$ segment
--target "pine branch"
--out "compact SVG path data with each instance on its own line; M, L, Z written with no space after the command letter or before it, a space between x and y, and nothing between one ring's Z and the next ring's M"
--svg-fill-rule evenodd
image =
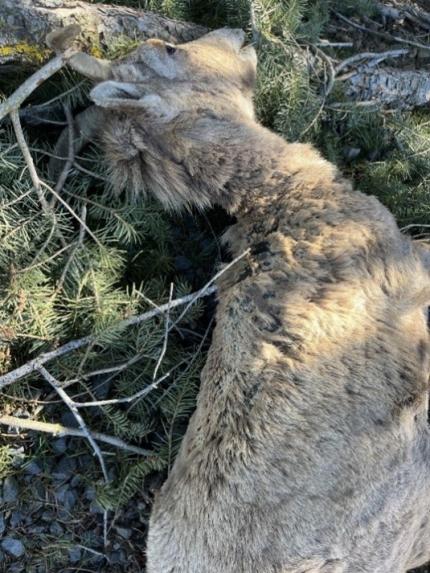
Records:
M217 291L217 287L212 284L217 280L227 271L250 252L250 248L246 250L226 265L208 281L204 287L198 291L167 303L144 313L124 320L114 326L121 330L144 322L179 306L187 305L177 319L168 325L168 333L182 320L192 305L199 299L210 295ZM45 353L14 370L0 377L0 389L40 369L44 364L55 359L63 356L75 350L97 343L98 335L89 335L80 339L71 341L53 351Z
M0 389L34 372L41 366L53 360L61 357L71 352L97 342L97 335L89 335L79 339L73 340L54 350L43 354L20 367L4 375L0 376ZM218 290L214 287L204 287L195 293L180 298L160 306L156 309L151 310L120 322L116 326L121 329L136 325L153 318L167 311L169 304L171 309L187 304L193 303L203 297L209 296Z

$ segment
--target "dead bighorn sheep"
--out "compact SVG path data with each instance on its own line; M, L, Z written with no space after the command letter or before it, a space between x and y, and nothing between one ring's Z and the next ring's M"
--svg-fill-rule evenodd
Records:
M427 309L430 292L426 257L399 231L392 216L376 199L353 190L333 166L309 145L288 143L255 121L252 99L257 57L240 30L221 29L178 47L156 39L145 42L128 56L111 63L80 53L72 57L70 65L97 83L90 94L98 109L95 122L106 152L114 185L140 193L147 189L169 208L219 204L238 218L225 237L234 256L249 248L250 254L225 274L220 282L216 329L205 368L197 406L173 468L156 501L151 518L148 542L148 573L402 573L430 559L430 446L427 416L429 360ZM64 31L51 33L49 43L58 50L64 49Z

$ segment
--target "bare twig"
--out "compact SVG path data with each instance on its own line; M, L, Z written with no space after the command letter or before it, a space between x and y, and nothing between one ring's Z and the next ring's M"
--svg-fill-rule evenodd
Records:
M64 246L60 249L48 257L38 262L34 262L30 265L24 268L18 269L15 272L18 274L27 272L31 270L39 267L42 266L58 257L61 254L72 246L71 244ZM40 255L40 249L38 255ZM45 243L46 245L46 240Z
M82 431L92 448L99 461L105 481L109 483L109 479L104 459L101 451L99 447L87 426L75 404L61 386L60 382L46 370L43 366L39 366L37 369L46 381L51 385L71 411Z
M328 40L325 40L321 39L320 41L315 43L314 45L322 48L326 47L343 48L351 48L354 46L353 42L332 42Z
M397 36L384 32L373 30L361 24L359 24L348 18L337 11L333 11L337 17L345 22L352 27L364 32L372 34L390 42L396 42L401 43L412 46L422 49L426 50L430 50L430 45L428 45L413 41Z
M173 293L173 288L174 286L172 282L170 285L169 298L167 309L165 315L165 330L163 344L160 355L157 361L153 374L153 381L155 381L157 377L158 371L161 365L163 359L167 350L168 338L170 330L169 331L170 323L170 310L172 301Z
M128 318L116 324L116 328L123 329L137 325L151 319L156 316L165 313L169 307L172 309L185 304L185 308L176 320L170 324L169 331L173 329L183 318L193 304L199 299L210 295L216 292L218 288L212 284L239 261L251 252L247 249L216 273L200 290L165 304L139 315ZM48 362L65 355L71 352L95 343L98 339L96 335L89 335L85 337L71 341L52 351L45 353L17 368L1 376L0 377L0 389L32 373Z
M53 293L51 298L55 298L62 288L66 279L67 274L78 250L82 247L85 235L85 227L81 224L79 234L78 241L76 245L73 249L68 258L65 264L59 280ZM84 204L81 210L81 215L80 217L82 221L86 221L87 208L85 204Z
M29 150L21 125L18 111L15 109L11 109L10 114L18 144L20 148L28 169L34 187L38 195L40 203L45 213L49 214L51 211L42 190L42 182L39 177L36 170L33 159Z
M403 232L413 228L430 228L430 224L420 224L416 223L418 224L409 224L399 229Z
M18 110L14 109L10 111L10 115L14 129L17 141L23 155L25 161L27 165L30 176L34 186L37 191L41 191L41 182L36 170L32 156L27 145L20 121ZM45 201L41 201L45 208L49 208Z
M63 188L69 174L73 166L75 158L74 157L75 153L74 146L74 118L68 105L64 105L64 112L67 120L68 128L68 156L54 189L55 189L56 194L60 194ZM55 205L56 201L55 195L51 200L50 205L52 209Z
M372 52L365 52L354 55L344 60L337 65L334 71L336 76L344 69L349 66L358 62L362 62L364 60L371 60L372 62L379 63L384 60L388 58L396 58L405 55L409 53L409 49L397 49L378 53Z
M93 335L89 335L79 339L73 340L54 350L41 355L18 368L0 376L0 389L36 371L38 367L73 351L77 350L97 341L97 336ZM167 309L168 304L164 304L157 308L127 319L117 324L118 328L125 328L136 325L151 319L160 314L164 313ZM203 289L175 300L171 304L171 309L192 302L193 303L200 298L213 294L218 289L214 286L211 288L203 287Z
M143 389L137 392L130 396L122 398L114 399L109 399L96 401L82 402L77 402L73 401L74 406L78 408L83 407L95 407L109 405L115 405L125 403L130 403L147 395L153 390L158 387L159 384L166 379L171 375L171 370L159 378L155 380L149 385Z
M58 55L41 68L26 80L7 100L0 105L0 120L2 120L5 116L18 109L31 93L45 81L50 77L63 68L67 63L67 61L74 52L69 50L59 55Z
M19 429L29 430L46 433L50 434L57 437L62 437L66 436L73 437L86 438L85 434L81 429L68 427L58 423L49 423L11 416L4 415L0 417L0 424ZM93 437L97 440L115 447L119 449L140 455L147 456L153 455L153 452L128 444L119 438L96 432L92 432Z
M261 44L261 33L259 29L257 21L257 17L253 0L249 0L249 10L253 44L257 47Z
M54 196L70 213L76 220L80 223L81 227L83 226L87 232L89 234L99 247L102 247L101 243L91 230L81 218L65 200L61 197L58 192L46 183L42 181L42 186L49 190Z
M190 297L187 305L177 319L173 322L169 328L171 330L180 322L188 311L191 306L200 298L210 293L210 294L216 291L216 287L211 286L215 282L226 272L239 261L249 254L252 249L248 248L219 271L206 283L203 288L198 291L193 295L187 295ZM173 302L172 307L173 309ZM0 380L1 383L1 377Z
M105 483L108 484L110 481L103 455L95 439L86 424L74 402L73 402L57 380L42 366L37 369L45 379L54 389L62 399L72 413L86 438L90 444L95 454L99 461ZM108 512L105 508L103 511L103 529L104 547L106 548L108 544L107 533Z
M328 80L326 80L323 89L322 97L320 105L315 115L308 125L304 128L300 134L299 139L301 140L304 135L315 125L322 113L326 104L327 99L333 88L335 83L335 73L333 64L331 58L325 54L322 50L315 45L311 45L315 51L319 54L321 58L325 63L327 67L328 73Z

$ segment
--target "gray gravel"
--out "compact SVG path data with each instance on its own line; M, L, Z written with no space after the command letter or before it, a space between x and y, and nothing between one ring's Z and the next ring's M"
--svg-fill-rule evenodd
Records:
M6 525L4 517L1 513L0 515L0 536L3 535L4 531L5 531Z
M6 553L15 558L21 558L25 553L25 548L23 544L20 540L10 537L6 537L0 543L2 548Z
M12 477L7 477L3 483L3 501L6 503L12 503L17 500L18 492L18 485L16 479Z

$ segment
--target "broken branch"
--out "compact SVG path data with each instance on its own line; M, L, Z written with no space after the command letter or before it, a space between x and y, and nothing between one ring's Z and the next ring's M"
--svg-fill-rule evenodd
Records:
M0 424L10 427L21 429L47 433L57 437L73 437L86 438L85 434L81 429L68 427L58 423L49 423L6 415L0 417ZM92 432L93 437L97 440L123 450L140 455L148 456L153 454L152 452L136 446L130 445L118 438L97 432Z

